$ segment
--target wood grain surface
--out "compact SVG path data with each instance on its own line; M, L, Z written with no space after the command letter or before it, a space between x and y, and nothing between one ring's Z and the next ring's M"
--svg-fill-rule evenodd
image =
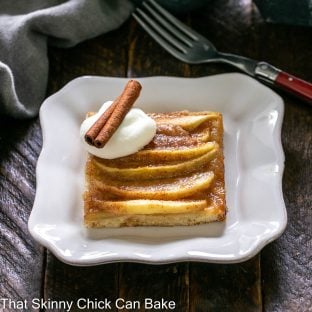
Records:
M33 204L35 193L35 169L37 158L41 148L41 133L39 124L37 119L21 122L6 118L0 118L0 298L9 298L13 300L25 300L29 301L35 297L40 297L42 294L42 277L44 274L44 255L43 248L38 245L29 235L27 227L28 218Z
M284 234L251 260L241 264L221 265L201 263L181 263L155 266L130 263L109 264L88 268L72 267L61 262L37 244L30 236L27 229L27 221L33 203L35 191L35 167L42 143L40 127L38 119L22 121L1 117L0 124L0 298L23 299L42 298L56 300L76 300L80 298L101 299L107 298L113 300L120 298L142 301L146 298L172 300L176 303L175 311L205 312L210 311L304 311L311 311L312 273L312 232L311 228L312 220L311 164L312 154L312 117L311 108L291 96L280 93L285 102L285 115L282 132L282 141L286 157L285 172L283 179L283 190L288 213L288 225ZM165 75L195 77L234 71L230 66L216 64L191 66L176 60L156 44L132 19L119 29L66 50L49 48L50 67L48 95L58 90L75 77L83 75L96 75L126 77ZM249 1L221 0L210 2L204 9L181 16L182 20L207 37L222 51L231 52L266 61L312 82L312 42L311 29L291 26L268 24L264 23L256 7ZM76 305L71 311L80 311ZM141 308L131 311L145 311Z

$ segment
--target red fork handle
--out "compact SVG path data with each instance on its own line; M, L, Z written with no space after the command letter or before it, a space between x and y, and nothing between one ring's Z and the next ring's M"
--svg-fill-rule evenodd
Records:
M274 84L280 88L285 90L297 96L302 98L306 101L312 104L312 84L308 82L291 75L285 72L281 71L282 72L279 72L274 82Z
M259 62L256 64L255 75L257 78L266 82L274 85L297 96L304 100L310 104L312 104L312 84L308 82L291 75L265 62Z

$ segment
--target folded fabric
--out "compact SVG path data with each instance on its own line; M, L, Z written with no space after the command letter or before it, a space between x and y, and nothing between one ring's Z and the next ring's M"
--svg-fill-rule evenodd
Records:
M48 63L47 48L48 44L60 47L71 47L82 41L99 35L119 27L129 16L133 8L131 2L126 0L20 0L0 0L0 113L18 118L27 118L35 116L38 112L45 95L48 77Z

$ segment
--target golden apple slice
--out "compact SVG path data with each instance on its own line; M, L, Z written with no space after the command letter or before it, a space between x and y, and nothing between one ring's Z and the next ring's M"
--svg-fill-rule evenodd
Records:
M184 198L206 189L210 186L214 178L214 172L207 172L195 173L186 177L172 178L168 178L152 181L126 181L110 180L104 175L98 176L94 182L94 184L100 191L108 192L126 199L150 199L173 200Z
M122 167L128 167L139 162L143 167L146 162L149 164L152 162L159 163L166 161L183 161L198 157L213 150L218 145L214 142L205 142L204 144L202 143L196 146L187 146L177 149L171 147L167 148L152 149L148 149L142 150L134 154L120 158L120 159L109 160L97 158L94 159L96 163L102 164L111 167L121 166Z
M169 119L171 118L161 118L157 119L157 123L161 124L163 123L168 124L172 124L177 125L181 127L186 130L191 131L195 129L203 123L203 122L216 118L218 115L214 113L208 113L210 114L202 115L192 115L180 116L175 118Z
M215 157L217 153L218 149L218 145L214 142L214 147L207 153L198 157L194 158L190 160L177 163L165 165L159 165L153 166L153 165L137 167L138 168L124 168L112 167L108 166L101 162L95 161L96 165L107 174L117 179L131 180L142 179L140 180L151 179L157 179L169 177L175 177L187 174L195 171L202 167Z
M132 158L140 159L145 158L150 160L165 161L172 161L177 160L182 161L197 157L209 152L216 146L216 142L206 142L205 144L201 144L197 146L193 146L179 149L158 149L142 150L132 155L129 158L132 156ZM199 138L202 139L202 137Z
M203 143L208 142L211 136L210 133L209 129L205 129L205 130L196 135L196 137L199 143Z
M170 214L187 213L199 211L203 210L208 207L207 200L193 200L175 201L157 200L139 199L137 200L115 201L103 201L97 200L93 201L93 208L96 212L103 211L113 214L142 214L146 215L157 214Z

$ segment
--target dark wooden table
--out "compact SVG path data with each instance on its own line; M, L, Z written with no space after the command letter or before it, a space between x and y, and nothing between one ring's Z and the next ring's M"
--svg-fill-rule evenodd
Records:
M157 300L162 298L176 302L176 311L312 311L312 243L311 239L312 219L311 165L312 153L312 120L311 107L288 95L279 92L285 102L285 115L282 132L282 138L286 159L286 165L283 181L283 190L288 213L288 225L282 237L267 246L254 258L244 263L227 265L200 263L182 263L156 266L130 263L108 264L89 268L73 267L62 263L32 239L27 229L27 222L33 203L36 189L35 172L36 163L42 144L41 130L38 118L26 121L20 121L1 117L0 125L0 298L30 301L34 298L61 300L76 300L81 297L114 300L119 297L129 300L142 300L147 297ZM83 75L95 75L129 77L167 75L194 77L235 71L230 67L218 64L192 66L181 63L162 50L133 20L129 20L119 29L66 50L49 48L50 71L47 95L57 91L73 78ZM206 8L181 17L184 21L209 38L221 51L236 53L260 60L264 60L312 82L312 32L310 28L268 24L264 23L256 7L250 1L220 0L211 2Z

